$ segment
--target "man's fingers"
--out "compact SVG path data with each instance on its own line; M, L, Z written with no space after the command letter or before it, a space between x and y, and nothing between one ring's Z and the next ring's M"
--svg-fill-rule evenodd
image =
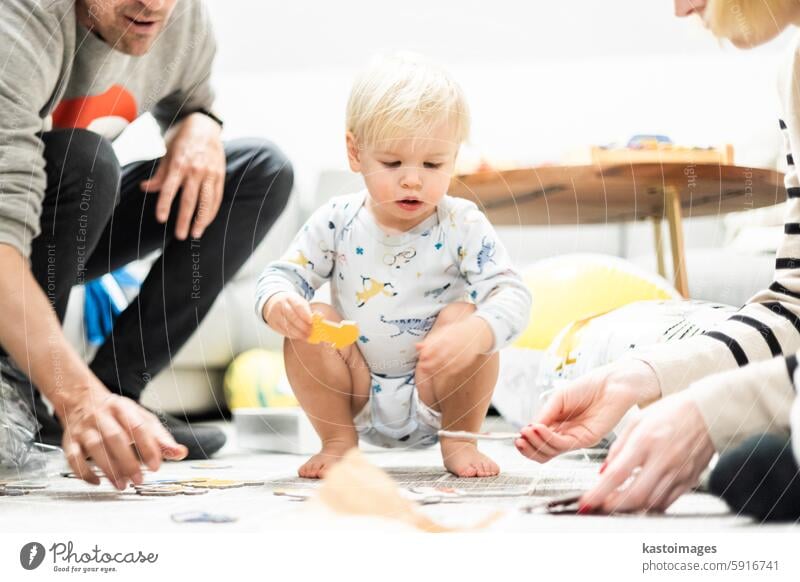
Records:
M175 461L183 459L188 454L188 450L186 446L177 443L172 436L163 425L159 421L153 414L150 426L158 447L160 450L163 459Z
M98 429L103 439L104 447L113 466L115 473L124 480L129 479L138 485L142 480L140 464L132 447L132 438L116 420L113 416L102 415L98 417L97 422Z
M176 223L175 232L176 237L180 240L184 240L188 237L190 225L195 214L198 205L200 181L196 175L190 174L184 181L181 190L178 215Z
M122 490L126 484L122 477L114 467L100 433L94 429L89 429L80 434L80 442L83 449L92 460L102 471L117 489Z
M173 201L183 181L183 172L177 168L171 168L166 174L160 190L156 208L156 217L159 222L164 223L168 220Z
M215 199L215 192L216 188L214 178L209 176L204 179L201 184L199 190L199 199L192 227L192 237L196 239L201 237L205 230L212 222L216 214L219 205Z
M161 462L161 453L148 421L144 416L142 410L132 410L126 406L114 407L115 415L118 421L123 427L131 438L142 462L152 471L158 470ZM130 403L133 407L140 408L131 401Z
M158 471L162 459L160 450L156 439L151 433L147 423L143 422L133 427L131 433L134 440L134 445L145 465L152 471Z
M155 173L147 180L142 181L140 184L140 188L145 192L154 192L160 190L163 184L163 180L165 176L168 163L164 158L159 163Z
M81 479L92 484L96 485L100 484L100 480L85 459L85 456L81 446L70 437L67 437L63 444L64 453L71 468L76 475Z

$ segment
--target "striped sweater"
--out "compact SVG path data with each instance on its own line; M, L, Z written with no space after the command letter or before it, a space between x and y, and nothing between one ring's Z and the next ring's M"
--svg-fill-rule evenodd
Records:
M788 167L785 179L787 196L784 236L777 253L774 279L770 286L758 293L734 315L712 330L684 341L658 346L635 356L650 365L657 374L663 397L687 389L686 395L697 403L716 449L722 450L757 432L788 432L790 409L796 396L800 378L796 373L800 343L800 181L794 161L800 162L800 46L796 41L779 83L783 114L780 127L785 139Z

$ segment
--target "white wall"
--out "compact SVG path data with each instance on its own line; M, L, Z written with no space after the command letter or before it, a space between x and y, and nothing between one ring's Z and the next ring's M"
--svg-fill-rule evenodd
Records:
M472 148L495 159L526 162L558 161L564 151L576 146L624 140L634 133L667 133L678 143L697 145L734 143L739 162L761 166L774 164L778 146L773 76L787 37L754 51L739 51L716 42L695 19L675 19L670 0L641 1L562 0L558 2L417 0L395 3L357 0L273 2L245 2L241 0L208 0L220 43L216 74L220 108L226 118L228 135L267 135L281 145L296 164L299 195L309 203L321 168L345 168L343 141L343 112L352 76L376 51L401 49L421 51L447 64L464 86L472 106L474 121Z

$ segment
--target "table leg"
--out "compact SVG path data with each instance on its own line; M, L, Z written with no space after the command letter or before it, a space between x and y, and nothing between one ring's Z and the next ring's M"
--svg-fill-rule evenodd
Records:
M656 253L657 267L657 271L661 276L666 278L666 272L664 254L663 240L662 221L661 217L655 216L652 219L654 230L654 238Z
M665 190L665 207L670 232L671 248L673 263L673 273L675 286L681 295L689 299L688 281L686 268L685 251L683 236L682 215L678 190L672 186L668 186Z

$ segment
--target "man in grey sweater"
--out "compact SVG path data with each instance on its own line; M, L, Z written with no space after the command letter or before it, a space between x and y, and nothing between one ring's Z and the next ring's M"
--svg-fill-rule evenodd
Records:
M88 482L99 483L88 462L94 462L119 489L142 480L140 459L153 471L164 458L207 457L224 444L224 435L215 429L195 427L163 415L159 418L136 403L147 382L164 367L195 330L226 283L249 256L285 207L294 179L288 161L273 144L260 140L221 141L221 120L212 112L213 94L209 80L216 42L201 0L4 0L0 9L0 227L0 370L3 379L24 392L40 422L39 440L62 445L73 470ZM153 251L161 251L136 300L118 318L110 335L88 367L64 338L61 327L71 286L104 274ZM165 133L166 153L162 158L120 167L110 143L131 120L150 111ZM49 415L40 395L51 402L56 417Z

